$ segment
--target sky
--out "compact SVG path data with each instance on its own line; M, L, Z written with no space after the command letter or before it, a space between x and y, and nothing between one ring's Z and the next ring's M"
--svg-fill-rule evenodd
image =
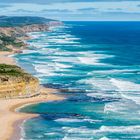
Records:
M0 0L0 15L17 16L39 16L58 20L65 21L140 21L140 0Z

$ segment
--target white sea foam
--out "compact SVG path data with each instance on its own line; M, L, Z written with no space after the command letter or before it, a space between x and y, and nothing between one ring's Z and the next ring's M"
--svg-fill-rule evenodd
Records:
M22 53L24 54L28 54L36 52L35 50L23 50Z
M75 41L76 39L73 40L72 38L65 38L59 39L61 38L54 38L56 39L52 39L48 40L49 43L53 43L64 44L70 44L79 43Z
M81 63L92 65L95 64L93 65L97 65L99 61L98 62L98 58L94 58L84 57L78 57L78 59L79 59Z
M101 126L99 130L97 130L97 134L99 132L110 133L108 132L115 133L140 133L140 125L135 125L133 126Z
M139 96L140 88L140 84L138 84L128 81L118 80L113 78L109 81L111 81L113 85L117 87L120 94L122 98L128 99L134 101L136 104L140 104L140 94Z
M113 78L111 79L110 80L114 86L115 86L121 91L140 91L140 84L138 84L128 81L118 80Z
M106 105L105 103L104 109L104 113L115 112L115 113L119 113L122 114L120 113L125 113L124 110L124 106L121 105L121 103L117 104L118 103L107 103Z
M36 39L42 36L43 36L43 34L39 32L36 32L32 33L28 33L29 37L30 36L34 39Z
M76 119L72 118L62 118L54 120L57 122L71 122L69 123L76 122L91 122L89 123L101 122L101 120L85 119L87 118L83 119L78 119L74 118Z
M121 70L115 69L113 70L100 70L96 71L96 70L92 72L88 73L89 75L96 74L120 74L118 73L122 74L121 73L125 74L134 73L136 71L138 71L138 69L125 69Z
M63 68L68 68L72 67L72 65L68 65L60 63L55 63L56 67Z
M88 119L82 119L86 122L94 123L101 122L102 122L102 120L98 120Z
M123 133L127 134L130 133L134 133L139 134L140 132L140 125L135 125L133 126L102 126L98 129L89 129L85 127L76 128L68 127L63 127L62 129L68 133L78 134L82 134L80 135L85 134L91 136L95 135L96 133L96 135L100 134L111 133L120 133L124 134Z
M120 80L112 78L109 83L114 86L114 90L116 91L115 94L116 92L115 96L121 98L123 98L118 102L106 103L104 108L104 112L106 113L113 112L121 114L129 114L130 110L135 110L135 113L139 114L138 113L140 102L140 97L139 93L140 89L140 85L129 81ZM94 96L94 94L89 94L89 96ZM97 94L98 96L98 93Z
M51 76L55 75L54 70L51 68L45 65L42 65L38 64L40 65L35 64L37 65L33 64L36 71L42 74L48 75Z
M100 97L104 98L111 97L117 98L118 96L115 91L113 94L112 92L110 93L111 92L108 93L107 91L107 93L103 91L102 92L88 93L87 96L92 97Z
M89 134L89 135L94 131L85 127L73 128L75 127L62 127L63 130L67 133L80 134Z
M26 124L27 120L24 120L21 125L20 127L21 131L21 136L20 140L24 140L25 135L26 137L24 126L25 128L25 122Z
M78 83L82 83L86 84L91 85L92 88L101 90L102 91L109 91L107 90L111 91L115 91L115 89L118 89L113 85L112 85L110 81L109 80L109 79L95 78L89 78L87 79L79 80Z
M48 134L49 136L52 135L56 135L58 133L52 132L48 132L50 133L45 133L43 134L47 136Z
M51 76L58 75L58 73L55 72L58 71L63 71L67 69L73 67L71 65L60 63L55 62L45 63L38 64L38 61L35 65L34 63L33 65L35 69L39 74L39 75L42 74L45 76L46 75L47 76ZM63 73L61 74L59 73L59 75L67 75Z
M112 140L106 137L103 137L98 140Z
M57 122L71 122L69 123L76 122L83 122L85 120L78 119L66 118L62 118L54 120Z
M92 140L92 138L84 138L80 137L76 136L78 137L65 136L62 140Z
M136 118L140 115L139 112L139 105L135 104L134 102L130 100L123 99L118 102L113 102L105 104L104 109L104 113L108 113L112 112L114 113L121 114L129 116L130 116L132 117L128 119L132 119L132 120ZM132 111L130 115L130 111L132 110L133 110L133 113Z
M91 52L79 52L79 56L80 54L81 56L77 58L81 61L79 62L90 65L106 65L108 64L101 63L100 60L103 59L113 57L115 56L102 54L98 54Z
M52 57L53 59L53 61L58 62L62 62L75 63L79 63L79 61L73 57L65 57L61 56L63 57Z

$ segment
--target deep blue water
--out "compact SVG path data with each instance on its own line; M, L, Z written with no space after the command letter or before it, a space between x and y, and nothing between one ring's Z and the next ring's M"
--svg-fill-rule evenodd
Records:
M26 112L39 113L40 117L28 120L23 125L23 132L22 136L24 140L102 140L140 140L140 22L66 22L64 26L55 28L52 28L52 32L29 33L34 38L28 41L31 50L25 50L24 53L16 56L18 63L28 71L40 79L40 83L50 87L61 89L64 92L56 93L57 94L65 94L68 98L67 100L54 102L42 103L25 107L21 111Z

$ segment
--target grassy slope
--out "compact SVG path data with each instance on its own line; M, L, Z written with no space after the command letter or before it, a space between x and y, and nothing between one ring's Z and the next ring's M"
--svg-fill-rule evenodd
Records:
M12 65L0 64L0 78L1 82L5 82L9 80L9 78L16 78L14 79L18 78L17 79L19 78L23 80L24 81L29 82L29 81L34 79L36 78L32 77L33 76L27 73L19 67L14 65Z
M6 47L7 45L11 45L18 48L22 47L24 45L23 42L17 42L15 38L13 37L7 36L1 33L0 34L0 51L10 51L12 50Z
M55 21L53 20L40 17L34 17L26 16L18 17L10 16L12 17L8 16L0 16L0 27L22 27L27 25L38 24L46 24L51 21ZM0 32L0 51L11 51L11 49L7 47L7 45L11 45L16 48L18 48L24 46L23 42L18 42L15 35L14 37L12 36L7 36L4 34Z
M26 25L37 24L45 24L49 22L49 21L53 21L55 20L48 19L41 17L32 17L28 16L18 17L14 17L0 16L0 27L12 27L21 26L21 27Z

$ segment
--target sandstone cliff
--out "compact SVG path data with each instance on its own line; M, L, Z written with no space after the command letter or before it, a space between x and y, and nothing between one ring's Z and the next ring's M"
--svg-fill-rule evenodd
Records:
M26 97L35 96L33 95L39 94L39 83L38 79L27 73L19 67L17 66L12 65L0 64L0 98L7 98Z

